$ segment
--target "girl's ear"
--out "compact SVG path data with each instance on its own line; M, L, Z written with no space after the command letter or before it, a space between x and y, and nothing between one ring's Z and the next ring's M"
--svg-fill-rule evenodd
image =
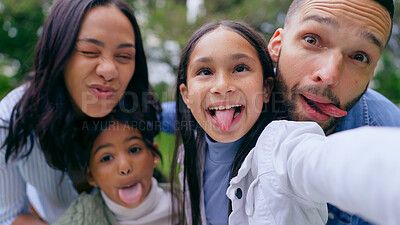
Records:
M158 164L160 160L160 159L159 155L158 155L154 153L153 152L154 158L154 162L153 167L155 168ZM153 145L158 151L159 149L158 143L154 142Z
M264 82L264 103L268 103L270 100L271 94L273 89L273 85L274 85L273 79L272 77L268 77Z
M185 84L181 84L179 87L179 88L182 98L186 105L189 110L190 108L190 101L188 97L188 90L186 85Z
M268 45L268 50L271 57L271 60L275 63L279 62L278 61L281 47L283 32L285 31L281 28L280 28L276 30L274 34L271 38Z
M160 161L160 156L154 153L153 154L154 158L154 162L153 166L155 169ZM158 143L156 142L153 143L154 149L155 147L158 151L159 150L158 147Z
M88 182L90 185L95 187L96 185L97 187L97 184L93 176L92 175L92 174L89 167L86 169L86 177L88 181Z

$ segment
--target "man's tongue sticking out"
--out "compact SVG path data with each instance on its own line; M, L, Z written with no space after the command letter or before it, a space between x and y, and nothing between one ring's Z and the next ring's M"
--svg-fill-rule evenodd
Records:
M122 201L128 204L132 204L138 202L140 199L143 193L142 192L142 185L139 183L138 183L133 186L126 188L120 188L119 191L119 196Z
M314 102L315 106L321 110L321 111L330 116L335 117L342 117L347 115L347 111L342 110L334 105L333 104L329 104L323 103Z
M216 110L215 112L215 116L219 126L222 132L227 132L231 129L230 128L233 121L233 115L234 117L235 109L233 108L229 108L231 109L221 110Z

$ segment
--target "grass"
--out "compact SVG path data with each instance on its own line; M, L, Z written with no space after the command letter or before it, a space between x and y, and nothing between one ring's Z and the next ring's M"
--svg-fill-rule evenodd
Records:
M167 178L169 178L171 164L174 150L175 146L175 135L169 134L163 132L159 132L161 133L155 138L155 142L157 142L163 159L159 165L157 167L163 175Z

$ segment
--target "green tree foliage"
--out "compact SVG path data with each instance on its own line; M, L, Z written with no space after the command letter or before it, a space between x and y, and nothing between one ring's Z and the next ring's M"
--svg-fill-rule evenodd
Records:
M179 51L194 31L205 23L222 20L236 20L248 24L264 35L267 41L271 36L277 27L282 27L287 9L292 0L204 0L204 6L196 21L192 23L187 22L187 13L186 0L127 0L133 8L137 16L142 29L142 34L145 40L146 50L149 59L168 64L175 73L178 65ZM52 0L0 0L0 98L20 81L26 73L30 71L32 67L34 49L43 21L49 10ZM395 1L396 9L392 37L384 54L377 72L372 86L396 103L400 105L400 81L398 65L400 53L400 3ZM159 95L165 100L170 100L170 87L165 82L157 85L156 89ZM10 78L10 74L4 74L11 69L16 70L16 74ZM177 49L171 48L171 43L176 43ZM166 98L164 92L168 93Z

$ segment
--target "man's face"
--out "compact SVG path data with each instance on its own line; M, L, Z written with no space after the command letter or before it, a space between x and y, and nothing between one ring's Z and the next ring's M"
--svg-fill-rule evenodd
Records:
M390 34L391 22L389 13L380 5L374 1L370 0L305 0L290 18L284 29L278 29L271 39L268 47L273 61L277 64L277 75L278 85L283 93L284 102L288 105L290 119L296 120L317 121L326 132L333 131L337 120L346 115L348 110L354 105L366 90L384 46Z

